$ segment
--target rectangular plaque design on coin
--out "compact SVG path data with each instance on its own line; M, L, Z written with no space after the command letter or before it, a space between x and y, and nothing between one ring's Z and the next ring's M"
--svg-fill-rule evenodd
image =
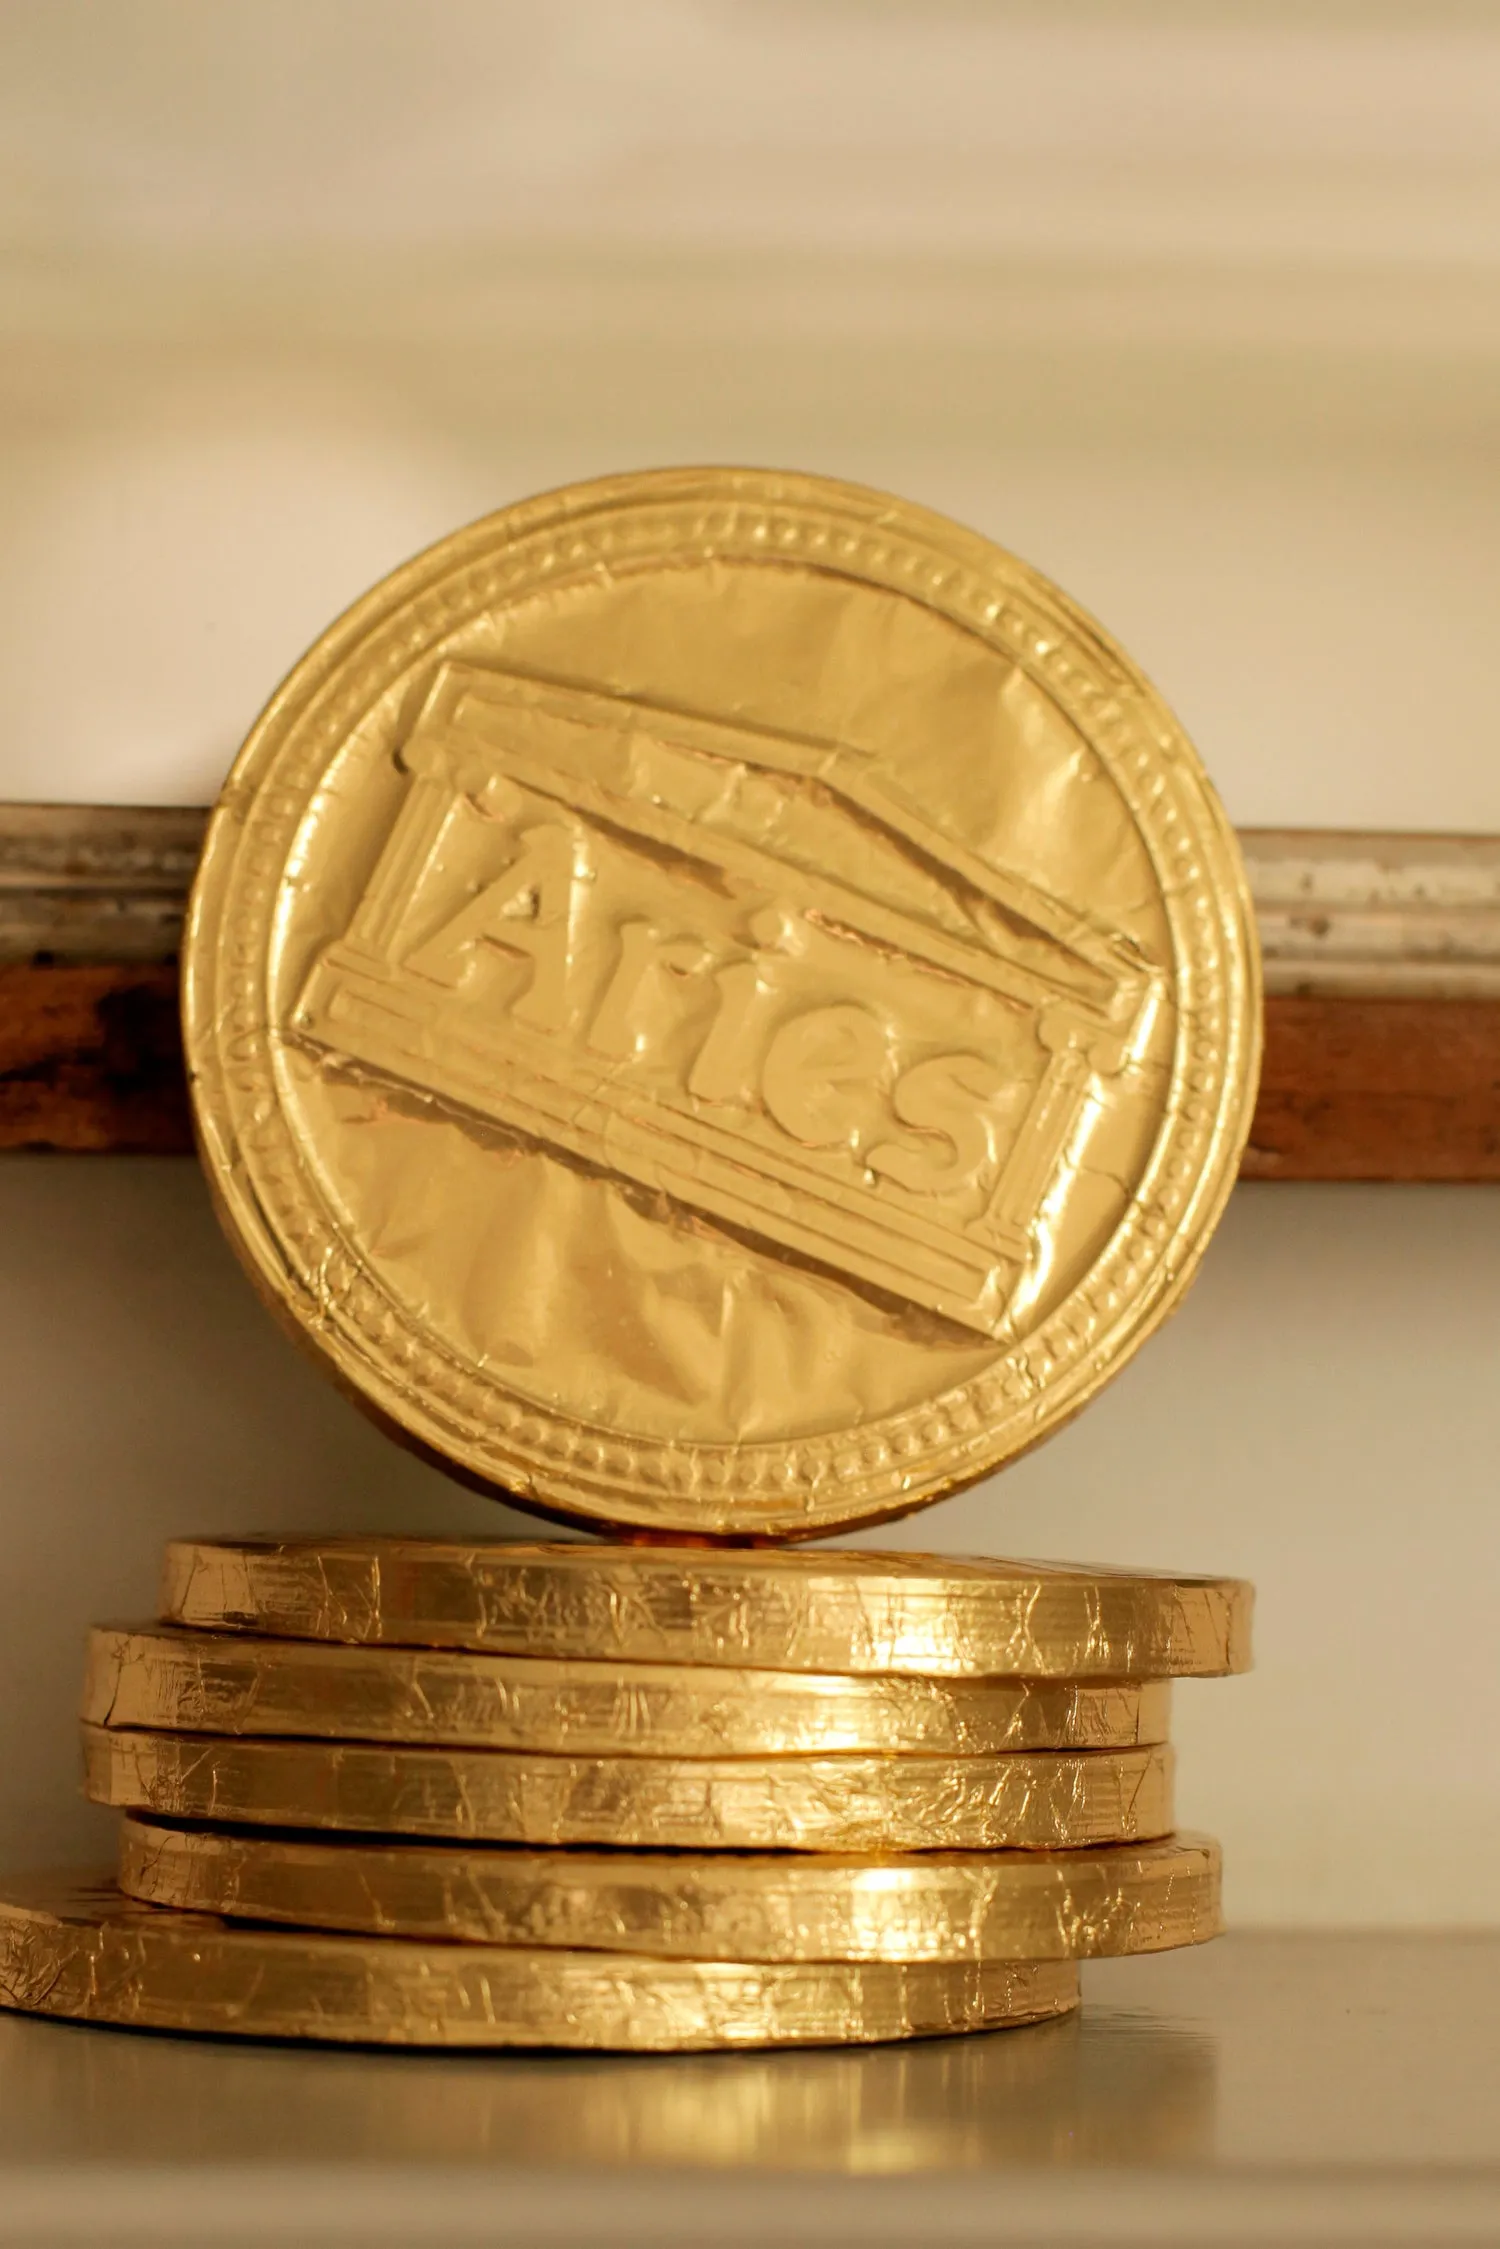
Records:
M399 755L408 790L345 933L316 959L289 1029L329 1057L692 1209L738 1232L983 1334L1000 1334L1048 1201L1066 1190L1070 1153L1146 1041L1162 980L1132 940L976 858L883 790L865 789L848 748L654 707L631 698L471 665L444 664Z

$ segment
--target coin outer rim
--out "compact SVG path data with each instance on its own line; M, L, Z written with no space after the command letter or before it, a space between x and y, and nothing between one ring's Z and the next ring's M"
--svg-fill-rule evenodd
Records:
M167 1543L161 1586L161 1618L188 1628L353 1644L567 1656L607 1653L611 1660L862 1674L907 1671L920 1676L1138 1680L1232 1675L1250 1668L1253 1588L1247 1581L1018 1564L1004 1572L957 1557L921 1557L851 1549L668 1549L663 1546L502 1542L475 1547L441 1539L174 1540ZM521 1626L496 1622L496 1599L508 1574L546 1580ZM420 1572L431 1574L422 1600L387 1612L394 1585L410 1588ZM300 1604L280 1577L304 1567L313 1596ZM456 1583L466 1596L460 1613L431 1596ZM671 1621L664 1624L654 1596L670 1593Z
M829 480L760 471L692 470L612 477L522 503L451 536L387 578L326 632L274 695L237 758L209 828L184 932L183 1027L198 1137L221 1219L273 1310L385 1426L473 1482L562 1519L730 1537L801 1536L894 1518L971 1483L1063 1425L1159 1324L1187 1286L1233 1183L1251 1119L1260 1040L1258 959L1246 883L1233 834L1185 734L1130 660L1061 592L981 536L893 497ZM1150 856L1171 930L1179 1026L1164 1114L1138 1189L1100 1258L1043 1325L972 1380L855 1430L745 1446L663 1442L587 1425L511 1390L418 1325L334 1223L281 1103L268 985L271 935L284 868L332 758L371 709L479 613L546 586L694 555L816 567L922 602L1020 667L1071 719L1112 777Z
M163 1908L376 1936L587 1948L673 1958L801 1961L1091 1958L1133 1955L1205 1942L1223 1932L1220 1848L1212 1838L1179 1832L1154 1844L1125 1844L1055 1853L726 1854L579 1850L346 1839L308 1833L182 1826L153 1815L127 1813L122 1820L118 1880L124 1895ZM418 1915L410 1905L412 1881L431 1898Z
M720 1757L794 1754L959 1755L1141 1746L1169 1739L1170 1684L1156 1681L929 1680L908 1674L828 1674L670 1664L619 1665L611 1660L375 1646L217 1633L167 1624L93 1627L88 1638L81 1717L102 1726L215 1734L625 1756Z
M77 1876L52 1878L67 1905L48 1907L46 1879L0 1884L0 2007L70 2019L216 2034L443 2047L516 2045L671 2051L697 2047L860 2043L999 2027L1058 2017L1078 2004L1072 1963L699 1963L577 1951L471 1946L236 1926L219 1918L137 1906L103 1877L85 1902Z
M92 1801L175 1819L562 1848L566 1846L825 1851L1090 1847L1158 1840L1174 1830L1175 1755L1168 1743L1130 1749L1021 1751L982 1757L785 1756L693 1759L601 1756L177 1733L155 1728L109 1729L82 1723L86 1794ZM1028 1834L1053 1782L1072 1789L1060 1833ZM434 1782L452 1784L447 1802L390 1804L404 1786L419 1789ZM511 1794L496 1806L475 1802L486 1775ZM339 1786L349 1772L360 1774L366 1793L340 1798ZM281 1799L267 1804L265 1777L274 1776Z

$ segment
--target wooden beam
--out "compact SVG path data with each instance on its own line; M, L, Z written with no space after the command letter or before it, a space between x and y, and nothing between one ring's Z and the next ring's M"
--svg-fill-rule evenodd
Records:
M1257 913L1267 993L1273 996L1450 999L1500 999L1500 836L1461 836L1333 831L1243 830L1240 836Z
M1265 1052L1258 1102L1241 1176L1252 1179L1471 1182L1500 1182L1500 998L1466 999L1320 995L1301 997L1271 994L1267 999Z
M175 961L186 902L208 815L199 808L0 805L0 963L77 961L104 964Z
M1265 1068L1243 1176L1270 1180L1500 1181L1500 840L1249 830L1242 836L1260 923L1267 984ZM176 951L185 896L206 816L191 810L0 806L0 1149L181 1153L192 1147L178 1025Z
M183 1153L192 1147L177 1005L178 976L175 962L94 963L0 963L0 1151Z

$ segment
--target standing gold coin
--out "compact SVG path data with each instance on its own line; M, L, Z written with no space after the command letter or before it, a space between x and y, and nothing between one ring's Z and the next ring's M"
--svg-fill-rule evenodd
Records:
M167 1551L162 1597L164 1617L181 1625L323 1641L500 1651L518 1655L861 1674L1119 1680L1231 1674L1249 1668L1253 1588L1243 1581L844 1549L754 1551L368 1538L171 1542Z
M419 1845L170 1825L133 1815L123 1823L119 1884L128 1895L158 1906L371 1935L523 1946L556 1946L698 1960L791 1961L1060 1959L1142 1953L1205 1941L1221 1932L1219 1848L1205 1837L1175 1836L1154 1844L1089 1850L864 1856L587 1852Z
M1252 1110L1258 1035L1257 973L1247 888L1234 840L1189 743L1131 662L1053 586L987 541L924 510L827 479L753 471L671 471L591 483L510 509L450 538L388 579L327 632L275 696L243 749L211 826L184 940L185 1036L202 1151L227 1228L269 1302L370 1410L469 1478L560 1516L719 1536L800 1536L898 1515L982 1476L1074 1415L1179 1300L1229 1193Z
M176 1819L510 1843L708 1850L927 1850L1058 1849L1158 1839L1173 1827L1171 1750L1162 1746L1120 1751L1032 1752L972 1758L836 1756L674 1760L247 1739L110 1729L84 1725L85 1791L97 1802Z
M1035 1748L1112 1748L1164 1741L1169 1731L1170 1687L1164 1682L941 1681L813 1674L299 1643L160 1627L95 1629L91 1635L81 1716L93 1723L135 1728L521 1749L537 1752L684 1757L841 1753L985 1755Z
M983 2029L1058 2016L1077 2004L1076 1972L1070 1963L762 1964L669 1961L561 1950L459 1946L243 1928L206 1915L167 1913L122 1898L107 1878L0 1882L0 2005L70 2020L197 2033L458 2048L535 2046L651 2051L789 2044L855 2043Z

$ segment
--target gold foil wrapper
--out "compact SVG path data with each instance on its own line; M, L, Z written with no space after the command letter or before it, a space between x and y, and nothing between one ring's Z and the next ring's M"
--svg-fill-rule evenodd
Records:
M537 1657L875 1675L1112 1680L1223 1675L1249 1669L1253 1589L1246 1581L836 1548L747 1550L584 1543L470 1542L373 1537L299 1540L176 1540L166 1549L162 1615L183 1626L335 1642L481 1650Z
M156 1906L369 1935L633 1953L655 1958L755 1961L913 1961L1070 1959L1156 1951L1205 1941L1221 1932L1220 1848L1208 1838L1181 1835L1156 1844L1064 1852L843 1856L531 1851L514 1847L431 1846L175 1826L131 1815L123 1822L119 1882L125 1894Z
M710 1850L927 1850L1058 1849L1159 1839L1173 1830L1172 1752L1163 1746L1118 1751L1030 1752L972 1758L835 1756L678 1760L643 1757L588 1757L302 1741L271 1741L108 1729L84 1724L85 1787L93 1801L176 1819L507 1843Z
M1252 1112L1260 1030L1253 914L1234 836L1182 729L1126 655L1039 574L971 532L887 495L804 475L677 469L586 484L505 511L417 557L330 629L274 697L239 757L209 831L184 938L184 1037L204 1163L228 1231L266 1298L332 1375L405 1438L523 1506L596 1525L737 1539L811 1536L899 1515L982 1477L1077 1413L1179 1301L1231 1190Z
M95 1628L90 1637L81 1716L94 1724L227 1735L288 1736L512 1749L551 1753L693 1757L832 1753L989 1755L1025 1749L1125 1747L1167 1739L1171 1690L1165 1682L932 1681L906 1677L838 1676L297 1643L166 1628Z
M240 1927L211 1916L165 1912L124 1899L109 1880L58 1877L0 1882L0 2005L75 2021L211 2034L454 2048L550 2047L643 2051L866 2042L976 2030L1055 2017L1077 2005L1076 1972L1069 1963L765 1964L672 1961L594 1952L420 1943Z

